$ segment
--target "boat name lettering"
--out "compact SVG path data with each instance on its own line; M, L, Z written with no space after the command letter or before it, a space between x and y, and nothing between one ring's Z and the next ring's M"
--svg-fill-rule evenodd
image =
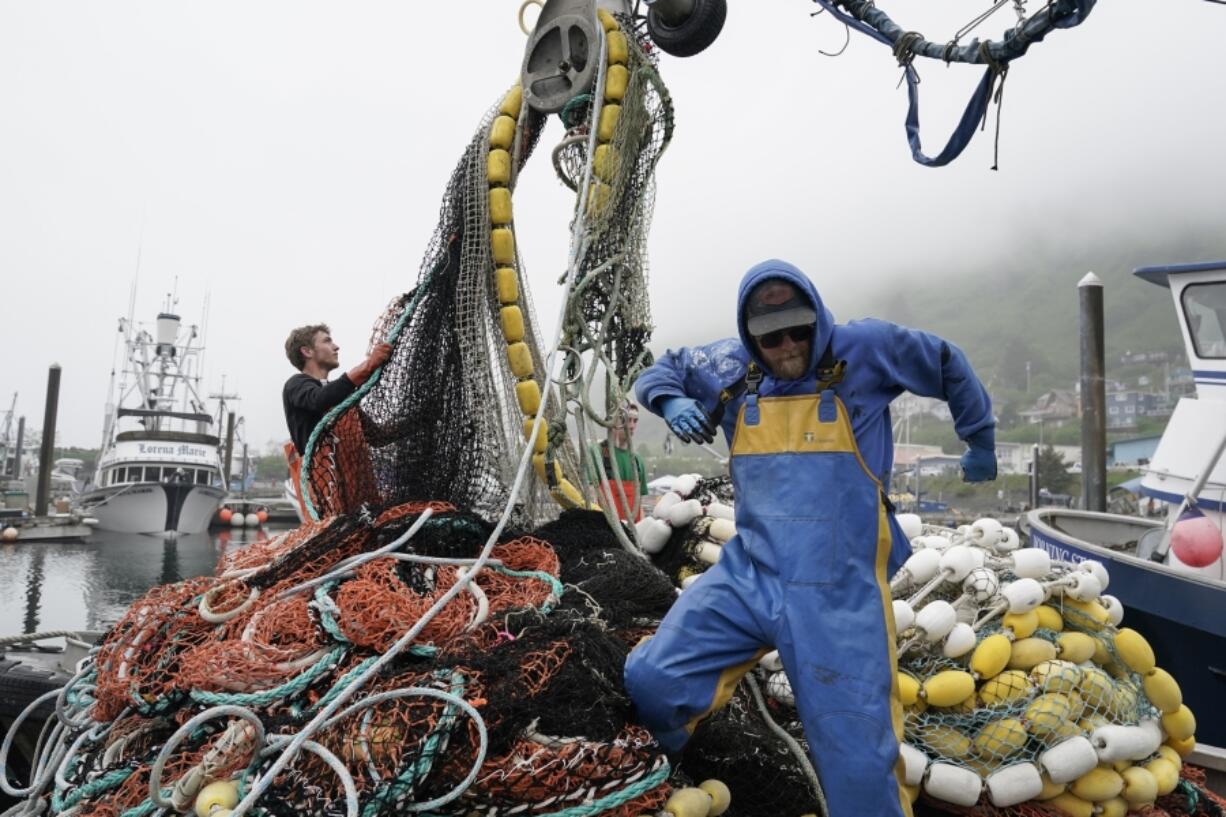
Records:
M191 446L186 444L182 444L176 447L171 445L156 445L143 443L139 443L139 450L141 454L180 456L207 457L207 450Z
M1080 553L1072 551L1060 545L1044 536L1032 530L1031 534L1032 544L1037 547L1044 549L1055 560L1070 562L1078 562L1084 560L1085 557Z

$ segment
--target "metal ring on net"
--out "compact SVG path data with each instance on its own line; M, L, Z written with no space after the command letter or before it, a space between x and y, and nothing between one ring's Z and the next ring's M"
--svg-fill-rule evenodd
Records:
M577 372L573 375L562 379L555 377L551 373L550 377L551 381L560 386L569 386L578 382L582 378L583 370L581 355L573 346L565 345L558 345L557 350L565 355L562 367L562 372L573 371Z
M957 44L960 37L984 19L982 14L947 43L933 42L899 25L872 0L813 0L845 24L894 49L903 38L909 106L905 124L913 159L924 166L942 166L957 158L969 142L984 117L1002 67L1026 53L1032 44L1040 41L1053 30L1074 27L1084 21L1094 7L1096 0L1051 0L1040 10L1004 33L1000 39L982 42L975 38L965 45ZM919 131L918 75L909 63L915 55L943 61L989 65L945 147L935 157L923 153ZM997 3L992 10L1003 7L1003 3Z
M543 9L545 4L543 0L524 0L519 9L517 14L518 24L521 30L525 36L531 36L533 31L526 26L525 21L524 14L528 7L532 5L538 5Z

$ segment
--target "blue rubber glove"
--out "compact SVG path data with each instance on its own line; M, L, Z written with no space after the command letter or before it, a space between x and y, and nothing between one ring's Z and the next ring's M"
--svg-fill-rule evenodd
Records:
M665 399L661 404L661 412L670 429L682 442L714 442L714 430L707 414L697 401L688 397L675 396Z
M988 427L977 432L966 439L968 448L961 457L960 463L963 473L963 479L967 482L981 482L994 480L997 476L997 462L995 452L994 427Z

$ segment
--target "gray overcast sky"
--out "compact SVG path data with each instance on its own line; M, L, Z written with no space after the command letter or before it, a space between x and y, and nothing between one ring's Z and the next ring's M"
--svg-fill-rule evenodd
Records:
M517 77L525 39L515 23L517 0L423 2L24 2L5 0L0 5L0 246L4 351L0 363L0 403L19 391L19 411L40 426L47 365L64 366L59 442L66 445L98 445L113 342L142 247L137 319L151 320L176 279L184 318L197 320L206 289L212 294L206 388L239 392L252 444L285 437L279 394L290 369L281 349L289 327L328 320L341 346L342 367L358 363L373 320L393 295L413 285L445 182L483 113ZM991 126L952 167L932 170L912 164L902 135L905 97L889 50L855 33L843 57L821 57L843 44L843 28L802 0L731 0L727 26L714 47L689 61L664 57L661 72L675 99L678 131L661 164L651 247L657 349L731 333L735 285L745 267L767 256L788 257L811 273L835 310L896 285L904 272L991 262L1032 235L1057 248L1188 222L1219 221L1226 210L1226 76L1220 54L1226 7L1201 0L1103 0L1084 26L1055 33L1014 64L1005 93L1000 171L993 174ZM522 178L516 198L517 231L543 327L551 333L557 306L555 280L564 263L571 195L553 176L547 153L562 133L555 120ZM980 69L921 61L923 114L928 151L938 151L978 79ZM943 40L984 4L958 0L935 7L897 0L884 6L904 25Z

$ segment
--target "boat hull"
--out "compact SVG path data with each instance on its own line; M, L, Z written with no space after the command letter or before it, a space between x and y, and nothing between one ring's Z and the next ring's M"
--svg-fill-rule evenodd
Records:
M1185 702L1197 717L1197 743L1226 748L1226 719L1217 715L1222 700L1226 699L1226 583L1183 574L1169 567L1084 540L1081 536L1091 536L1095 530L1106 533L1115 528L1119 546L1131 540L1130 534L1161 526L1161 522L1088 512L1040 509L1027 514L1025 526L1032 546L1044 548L1055 558L1068 561L1095 560L1105 564L1111 578L1107 592L1117 597L1125 607L1124 624L1143 634L1153 647L1158 663L1179 682Z
M188 534L205 532L225 495L221 488L203 485L160 483L147 483L116 486L95 490L83 496L79 502L81 510L97 519L99 529L124 533L155 534Z

